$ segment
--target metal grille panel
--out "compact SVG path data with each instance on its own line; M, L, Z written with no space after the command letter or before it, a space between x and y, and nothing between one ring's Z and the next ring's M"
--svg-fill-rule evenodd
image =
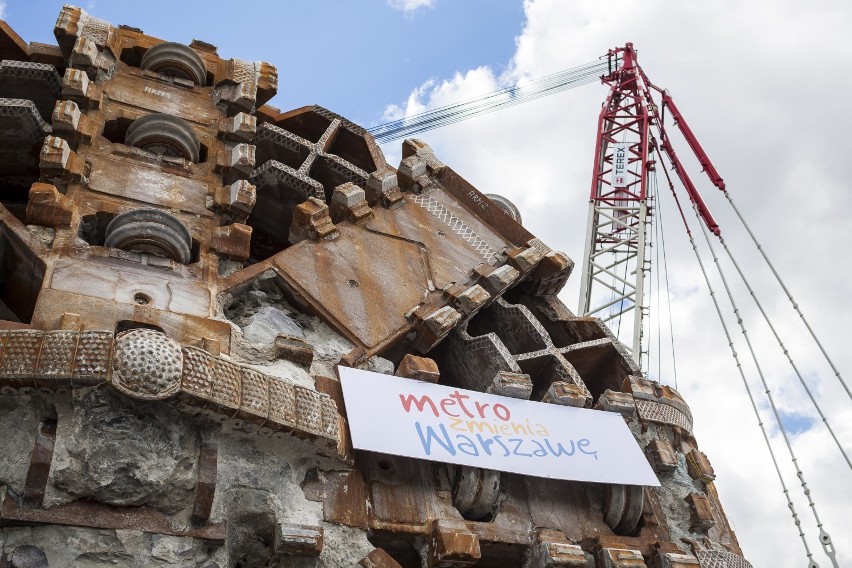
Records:
M748 561L741 557L729 552L711 551L700 551L697 555L701 568L752 568L752 566Z
M495 251L480 237L476 233L474 230L453 214L437 201L427 195L420 194L411 196L411 200L422 207L445 223L452 231L458 235L469 244L488 262L492 262L496 255Z
M668 424L683 428L691 432L692 430L692 423L684 413L674 407L656 402L641 400L636 400L636 406L640 416L644 420Z

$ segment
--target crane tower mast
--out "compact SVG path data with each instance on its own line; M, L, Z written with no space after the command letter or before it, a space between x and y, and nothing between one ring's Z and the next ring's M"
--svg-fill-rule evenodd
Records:
M649 158L649 115L645 95L647 88L638 69L632 43L609 53L621 62L619 67L601 80L612 87L601 111L599 119L581 285L579 313L583 315L597 317L608 323L632 312L633 326L631 348L634 359L641 364L643 314L647 308L643 302L643 295L646 255L646 231L649 209L646 171L654 165Z
M703 221L714 234L719 234L719 229L676 155L666 133L661 112L652 95L656 90L662 97L661 106L669 107L688 143L715 182L724 190L724 184L700 147L668 94L651 83L637 63L636 52L631 43L609 51L608 56L616 65L601 81L611 87L599 116L581 284L579 311L581 315L601 318L618 336L623 318L627 321L625 329L633 328L630 340L625 342L630 348L634 359L641 368L643 363L643 324L649 309L644 297L645 278L650 269L647 257L647 229L653 213L653 196L649 187L649 178L656 165L651 153L658 149L655 132L659 138L659 148L664 153L679 177Z

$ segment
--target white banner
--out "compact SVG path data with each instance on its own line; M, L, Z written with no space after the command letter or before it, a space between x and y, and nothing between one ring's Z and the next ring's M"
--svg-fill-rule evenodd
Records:
M627 170L629 159L629 151L631 144L623 142L613 144L613 151L611 177L610 183L613 188L621 188L627 186Z
M338 366L353 445L355 448L390 454L549 478L621 484L659 486L658 480L621 415L616 413L576 408L509 398Z

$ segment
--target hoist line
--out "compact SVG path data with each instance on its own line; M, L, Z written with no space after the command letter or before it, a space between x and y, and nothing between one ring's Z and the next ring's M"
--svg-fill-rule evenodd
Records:
M825 425L835 442L851 470L852 468L852 463L839 441L827 419L791 356L766 312L739 265L733 256L725 240L720 235L719 239L730 260L735 268L763 317L769 327L802 386L819 414L822 421Z
M707 229L701 221L700 214L694 202L693 209L705 240L733 310L735 317L750 353L771 408L788 449L790 456L803 490L813 514L820 532L820 539L826 553L832 561L834 568L839 568L833 556L833 552L828 552L831 545L830 537L823 527L807 484L797 459L788 435L761 367L746 329L738 307L723 271L717 255L709 237ZM815 400L811 399L817 409L822 414ZM840 448L845 458L845 452ZM829 431L834 435L829 426Z
M689 191L693 209L697 218L708 247L712 255L742 333L755 364L760 379L788 449L802 487L820 531L819 538L825 553L831 561L834 568L838 568L836 553L830 537L822 525L803 474L800 468L785 428L755 353L738 308L708 234L707 222L703 224L699 204ZM852 468L852 464L816 400L813 396L763 308L741 269L735 260L727 244L718 232L714 231L757 305L814 406L848 465ZM840 381L850 396L849 389L836 369L787 288L745 220L736 207L730 194L725 190L724 184L718 174L707 173L715 185L721 189L743 226L744 226L798 314L803 321ZM708 172L716 172L709 163L703 164ZM660 121L658 127L662 136L665 137L664 126Z
M652 322L649 321L649 326L647 342L648 350L647 348L646 375L650 377L651 371L651 358L653 342L653 331ZM654 295L653 278L654 274L649 267L650 277L648 280L648 291L647 306L653 305ZM646 241L646 248L654 248L653 236L656 225L654 222L653 216L649 214L648 217L651 224L650 236ZM646 263L651 267L651 255L647 255ZM652 318L651 313L649 308L647 315L648 321ZM640 334L640 338L644 336L644 328ZM643 314L643 324L645 318ZM649 197L648 201L652 201Z
M495 104L490 100L506 95L520 98L557 88L577 78L583 78L590 73L597 73L603 71L603 65L600 61L587 64L565 70L533 80L523 85L514 85L488 93L484 95L423 112L412 116L398 119L372 127L368 131L372 133L381 135L412 123L412 121L437 119L451 112L459 111L478 103ZM521 89L525 90L520 97L517 96Z
M379 132L375 136L377 142L381 144L407 137L417 133L447 125L533 100L573 87L580 86L594 82L600 77L597 73L593 72L577 77L572 81L552 88L546 91L535 92L514 98L471 104L454 111L430 117L420 117L415 114L413 123L410 119L405 120L403 125L396 128Z
M575 75L579 75L592 70L596 72L603 69L603 63L598 61L588 63L547 75L520 85L516 84L493 91L489 93L419 113L410 117L402 118L372 127L368 131L375 132L381 132L394 129L416 118L426 118L434 116L475 103L498 97L505 94L514 95L521 89L535 89L542 90L563 84L567 78L571 79Z
M670 287L667 263L667 259L664 236L664 226L661 205L662 200L658 197L656 204L657 208L658 223L660 224L660 241L662 250L663 264L663 270L665 277L665 287L667 295L667 306L670 324L669 331L671 342L671 347L674 383L676 389L678 389L676 359L672 317Z
M380 144L406 137L421 132L533 100L571 88L591 83L599 79L606 68L606 62L598 61L548 75L521 85L516 84L476 98L441 107L372 127L368 130Z
M626 295L627 279L626 281L628 270L628 262L627 253L625 253L624 270L624 276L621 280L622 283L621 296L623 299ZM616 336L618 338L620 337L620 333L622 317L625 311L621 307L618 316ZM617 251L613 254L617 257ZM635 305L633 307L635 310Z
M697 260L712 301L739 373L746 390L770 455L790 511L809 561L808 568L819 568L817 563L813 559L802 525L790 496L790 492L785 482L769 439L766 428L759 411L753 394L744 373L741 362L734 346L733 340L729 331L705 267L697 248L682 207L676 193L672 182L667 170L663 168L667 179L670 191L673 197L681 218L691 246ZM662 157L657 149L658 154L662 164Z
M662 342L661 333L661 318L659 306L661 304L659 260L660 258L660 236L661 230L660 221L656 215L650 215L654 228L654 254L655 258L653 274L656 278L656 293L658 310L656 319L658 379L662 384L662 365L661 346ZM659 201L657 180L656 175L651 174L651 178L654 203L654 211L658 207ZM649 298L649 306L653 305Z
M627 278L629 266L630 253L625 251L624 266L624 277L621 279L622 285L621 293L624 298L627 294L626 292L628 284ZM620 332L622 319L622 315L627 311L622 309L618 316L618 329L615 337L620 338ZM633 317L640 317L639 314L641 306L636 307L635 302L632 308L634 311ZM640 352L637 359L641 359L641 345L640 347ZM623 217L624 218L628 217L626 213ZM617 259L617 251L615 255Z
M724 195L765 261L787 297L796 312L799 316L837 378L846 391L848 396L852 399L852 392L816 335L797 303L783 281L766 253L742 215L734 203L732 198L728 192L723 190Z
M412 118L406 119L403 124L395 128L382 131L376 134L376 138L379 143L383 143L402 138L412 134L453 123L504 108L513 106L564 90L570 87L579 86L593 82L598 79L597 73L590 73L583 77L577 77L573 84L567 83L557 88L553 88L550 92L537 92L510 99L495 100L468 104L463 107L449 111L442 109L443 113L424 117L416 115Z

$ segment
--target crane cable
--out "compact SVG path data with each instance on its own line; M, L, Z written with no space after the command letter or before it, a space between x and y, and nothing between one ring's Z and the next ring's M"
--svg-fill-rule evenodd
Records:
M796 302L768 257L762 246L758 240L734 203L729 193L723 190L724 195L769 267L796 312L799 316L837 378L846 391L850 398L852 398L852 392L844 380L825 349L813 330Z
M838 568L835 556L835 552L830 537L823 527L802 471L800 467L785 427L752 345L738 307L711 242L705 224L701 222L701 218L696 205L693 201L693 209L705 240L714 262L733 310L736 319L745 340L771 408L788 449L790 456L803 490L820 531L820 539L826 554L831 560L834 568ZM815 400L811 395L812 402L828 427L828 423ZM737 269L744 281L744 276L737 265ZM841 453L846 457L841 446ZM829 428L834 438L833 431Z
M759 310L769 327L801 384L805 390L823 422L828 430L850 468L852 470L852 463L843 448L816 400L797 367L775 328L769 318L758 298L729 249L724 239L720 236L718 237L729 258L739 274Z
M661 204L662 200L658 197L656 201L658 222L660 226L660 241L662 249L663 265L663 272L665 276L665 285L667 300L667 306L669 318L669 331L671 342L671 347L673 374L675 389L678 389L677 375L676 358L672 317L670 287L668 272L667 259L664 236L664 225Z
M604 63L599 61L566 70L533 80L523 85L515 85L475 98L431 110L376 126L368 129L380 143L401 138L411 134L469 118L487 112L514 105L564 90L571 87L589 83L599 78L604 69Z
M647 351L642 351L647 354L645 365L645 374L650 376L653 347L653 331L652 318L650 308L654 300L653 273L650 268L653 266L652 257L649 250L646 254L645 264L650 267L645 271L651 274L648 280L648 290L647 299L643 294L643 301L649 308L647 313L642 312L642 329L640 329L640 346L644 343L645 333L644 325L646 320L648 321L647 346ZM648 218L651 225L648 238L646 238L646 249L654 250L654 244L653 239L655 223L652 215L648 214ZM649 197L648 201L652 201Z
M539 98L565 90L597 81L607 69L608 61L599 60L531 80L524 84L515 84L479 97L441 107L371 127L367 129L380 144L407 137L428 130L460 121Z
M654 239L653 243L656 269L653 273L656 277L657 315L656 319L658 379L662 383L662 343L661 318L659 306L661 305L660 278L660 236L662 231L661 222L657 215L651 215L652 221L654 228ZM655 211L659 205L658 187L656 175L651 175L654 204ZM649 298L649 306L653 305Z
M660 318L653 315L651 308L654 304L655 293L659 298L659 278L656 279L656 292L655 288L655 278L658 274L655 268L659 263L657 242L659 234L656 219L653 213L655 199L654 184L655 176L648 175L648 192L646 202L648 206L648 213L647 217L650 228L647 233L646 246L650 250L646 256L645 264L649 267L647 271L649 275L648 279L647 312L648 327L647 342L647 375L651 377L652 361L652 355L655 351L659 352ZM661 382L660 359L658 354L657 361L657 382Z
M664 168L669 187L676 204L682 220L691 246L697 260L714 306L742 381L744 385L770 455L794 522L797 528L809 562L807 568L819 568L815 561L808 545L802 525L790 496L790 492L785 482L763 421L759 412L754 396L746 378L738 355L711 283L696 245L678 197L675 192L673 184L667 170ZM660 160L662 164L662 156L656 148Z
M625 267L624 276L622 280L622 288L620 292L620 298L622 298L616 306L618 306L619 311L617 323L616 337L620 337L622 317L624 310L622 303L624 299L626 292L627 281L626 281L628 269L628 257L629 253L625 253L624 266ZM618 252L614 252L614 257L617 259Z
M796 470L796 474L800 481L804 493L815 518L820 534L820 539L826 554L831 560L834 568L839 568L836 559L830 536L824 529L803 474L800 468L786 429L783 424L770 389L767 383L748 335L742 318L714 249L708 235L707 229L702 222L697 208L693 202L693 208L705 239L733 310L736 319L753 360L759 377L772 410L790 454L791 460ZM812 397L813 402L822 417L822 412ZM841 447L841 452L846 456ZM824 420L828 427L828 422Z

